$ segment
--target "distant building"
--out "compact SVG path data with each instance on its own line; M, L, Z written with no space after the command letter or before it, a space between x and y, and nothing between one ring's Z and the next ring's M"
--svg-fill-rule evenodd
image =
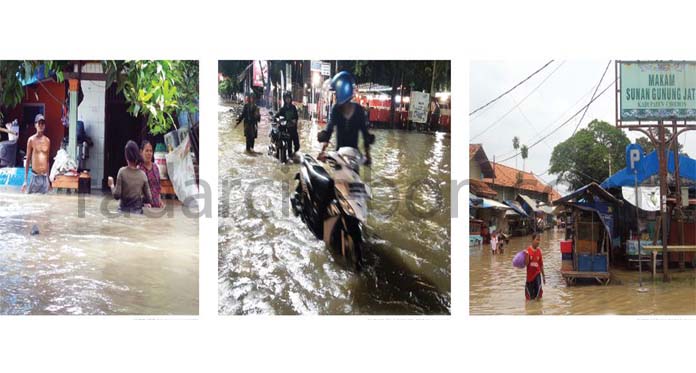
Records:
M562 196L552 187L546 184L530 172L521 171L514 168L497 163L490 162L490 165L493 170L495 177L491 178L487 177L482 180L497 193L496 199L499 201L510 200L515 200L518 194L523 194L535 200L549 204Z
M476 196L495 199L498 193L490 187L487 183L482 180L485 178L495 178L494 170L491 163L488 159L481 144L470 144L469 152L470 158L469 172L470 188L470 192Z

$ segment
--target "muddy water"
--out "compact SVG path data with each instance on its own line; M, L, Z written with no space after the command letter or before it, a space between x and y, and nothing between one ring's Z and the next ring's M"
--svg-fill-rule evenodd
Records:
M663 283L659 272L656 281L651 280L650 273L643 272L643 286L647 291L639 292L640 285L638 270L630 271L620 268L612 270L612 281L609 286L585 285L567 286L560 274L561 257L560 250L560 242L564 237L564 231L549 230L543 234L540 246L544 252L545 269L547 280L544 290L543 300L526 302L524 296L525 269L515 269L511 263L514 255L531 243L531 236L512 238L503 255L490 255L490 245L485 245L482 251L470 251L470 313L478 315L543 314L548 315L675 315L696 314L696 275L691 269L684 272L673 272L673 282Z
M183 210L170 201L171 217L123 216L117 213L118 203L109 196L93 195L79 197L74 194L25 195L14 189L0 189L0 314L135 314L140 315L177 314L198 315L198 219L185 216ZM34 224L39 228L39 235L30 235ZM82 207L79 200L84 197Z
M240 106L219 106L219 286L219 313L224 314L448 314L450 306L450 206L449 202L450 158L450 140L448 135L409 133L398 131L375 131L377 139L372 149L373 168L361 168L362 177L373 189L368 228L369 243L365 249L366 268L358 274L348 270L320 241L316 240L299 218L292 215L289 199L295 185L293 178L298 169L298 163L285 166L266 154L269 130L268 117L264 110L255 149L258 154L246 154L242 126L232 129ZM316 156L321 148L316 139L318 128L315 124L302 121L299 127L302 150Z

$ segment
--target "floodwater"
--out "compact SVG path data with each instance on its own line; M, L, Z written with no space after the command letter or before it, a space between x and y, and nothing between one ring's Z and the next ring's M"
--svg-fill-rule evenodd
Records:
M157 217L141 215L124 216L117 213L118 203L109 196L66 194L29 195L20 193L16 188L0 190L0 314L99 315L109 314L150 315L198 314L198 219L185 215L179 203L168 200L168 215ZM33 225L38 227L39 235L31 235Z
M470 311L472 315L506 315L521 314L544 315L681 315L696 314L696 274L692 268L680 273L672 268L672 282L664 284L659 268L656 280L652 281L650 272L645 265L642 275L644 291L640 291L640 278L638 270L627 270L621 267L612 269L612 280L608 286L593 285L575 285L568 288L560 273L561 260L560 241L564 239L565 232L561 230L549 230L543 233L540 246L544 254L544 265L547 279L542 300L526 302L524 295L525 269L517 269L512 266L512 259L515 254L531 245L531 236L512 238L503 255L491 255L490 245L484 245L483 250L470 249Z
M269 127L267 112L263 111L254 155L244 154L243 123L233 130L234 120L240 109L240 105L220 105L219 110L219 267L219 313L225 314L450 314L450 139L448 134L425 134L386 130L374 131L377 139L372 149L373 167L361 167L362 178L371 186L373 193L367 230L369 241L365 248L365 267L361 273L352 272L320 241L316 239L300 219L292 214L289 199L295 187L294 177L299 164L282 165L267 154ZM316 156L321 148L316 139L318 127L304 120L299 126L302 150Z

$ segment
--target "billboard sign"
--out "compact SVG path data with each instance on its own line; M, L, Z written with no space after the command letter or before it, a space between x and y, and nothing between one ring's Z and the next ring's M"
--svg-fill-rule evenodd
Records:
M263 60L254 60L253 63L253 87L264 87L268 81L268 65L267 61Z
M657 62L620 62L620 97L619 120L624 121L696 120L696 62Z
M426 123L430 98L430 95L427 93L412 91L410 96L409 109L409 119L414 123Z

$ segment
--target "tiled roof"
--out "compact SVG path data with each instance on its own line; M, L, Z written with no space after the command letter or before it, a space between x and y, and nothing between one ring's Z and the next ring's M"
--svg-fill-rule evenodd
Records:
M536 176L529 172L525 172L514 168L497 163L491 163L494 169L496 177L495 180L488 178L483 179L486 183L525 190L549 194L552 201L560 197L560 195L557 191L540 180ZM520 172L522 176L522 181L518 184L517 176Z
M484 182L479 180L471 179L470 182L470 192L480 197L494 198L497 194L497 192L491 188Z

